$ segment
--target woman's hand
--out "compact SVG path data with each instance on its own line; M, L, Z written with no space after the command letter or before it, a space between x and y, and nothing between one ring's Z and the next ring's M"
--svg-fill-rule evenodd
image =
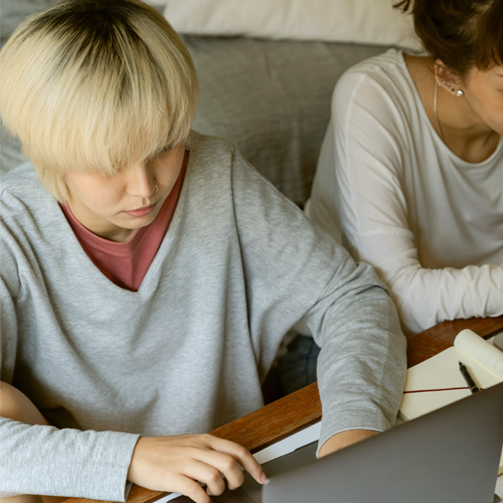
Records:
M221 495L225 489L224 476L230 489L235 489L243 483L244 477L241 466L258 482L263 484L267 479L261 467L247 449L233 442L207 434L189 435L154 437L141 437L134 450L128 473L128 480L147 489L181 493L198 503L211 503L210 495ZM205 491L198 482L206 486Z

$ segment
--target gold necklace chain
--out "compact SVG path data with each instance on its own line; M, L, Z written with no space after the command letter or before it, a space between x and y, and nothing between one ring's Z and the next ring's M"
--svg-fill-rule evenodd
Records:
M434 114L438 131L440 137L442 141L443 143L444 141L442 133L439 122L437 110L438 93L438 89L441 85L436 82L435 81L435 86L434 101L433 105L434 109Z

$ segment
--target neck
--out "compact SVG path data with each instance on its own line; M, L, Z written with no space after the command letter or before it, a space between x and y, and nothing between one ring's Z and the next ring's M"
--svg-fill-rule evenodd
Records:
M453 95L442 87L438 89L437 110L438 121L443 141L459 158L471 163L478 163L482 162L492 155L498 144L500 136L478 117L464 96L458 97Z
M500 136L486 124L480 118L472 108L464 95L460 97L453 95L443 87L438 88L437 103L437 110L438 124L435 116L434 103L436 84L434 69L434 60L430 57L413 56L404 54L405 61L432 126L437 131L448 148L459 157L467 162L474 163L479 163L490 157L497 147Z

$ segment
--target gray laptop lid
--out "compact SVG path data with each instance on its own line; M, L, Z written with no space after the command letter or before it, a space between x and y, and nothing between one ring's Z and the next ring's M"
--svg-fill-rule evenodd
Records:
M503 383L495 386L374 437L304 466L272 478L263 490L262 499L263 503L431 503L492 503L497 474L503 443Z
M244 486L234 491L227 490L220 497L212 497L213 503L435 503L492 503L503 442L503 382L493 387L328 456L319 460L315 460L316 444L311 444L263 466L270 482L263 488L246 473ZM175 502L192 502L189 498L182 497Z

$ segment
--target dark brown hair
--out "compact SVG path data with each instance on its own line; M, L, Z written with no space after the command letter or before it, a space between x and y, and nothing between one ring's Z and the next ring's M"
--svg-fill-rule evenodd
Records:
M487 70L493 66L503 64L503 0L402 0L394 6L405 11L410 11L414 18L414 30L421 40L425 49L436 59L440 59L452 72L462 77L473 67L483 70Z

